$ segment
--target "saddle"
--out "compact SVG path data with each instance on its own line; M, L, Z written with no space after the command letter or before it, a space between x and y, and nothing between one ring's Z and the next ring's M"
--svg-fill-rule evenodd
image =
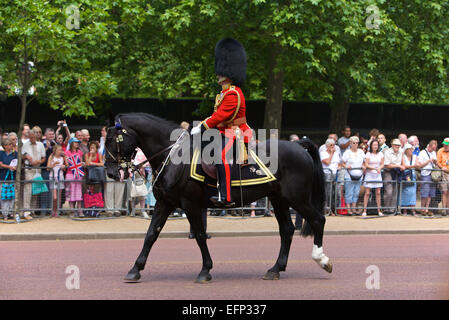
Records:
M257 156L255 152L249 149L248 156L248 163L242 164L241 167L241 172L238 164L231 164L231 187L235 187L257 185L267 183L276 179L271 172ZM199 149L195 149L193 153L191 164L190 177L207 184L212 187L216 187L216 169L214 164L207 164L200 160L201 151Z

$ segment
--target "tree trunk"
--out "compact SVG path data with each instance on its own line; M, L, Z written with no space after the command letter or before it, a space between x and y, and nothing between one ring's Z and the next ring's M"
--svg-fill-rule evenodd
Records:
M278 58L282 52L282 48L279 44L275 44L271 49L270 54L268 74L268 78L265 109L264 124L264 129L276 129L281 130L282 113L283 91L284 76L284 72L280 70L275 70L278 64Z
M349 109L349 99L347 96L347 91L343 83L338 81L332 84L333 88L333 98L330 104L330 123L329 128L330 132L340 135L343 128L343 126L347 124L348 113Z
M22 88L22 94L20 98L21 102L21 114L19 126L18 137L18 161L16 170L15 189L14 210L14 214L20 214L20 201L22 188L21 183L22 159L22 150L23 142L22 144L21 134L23 130L23 127L25 120L27 105L27 91L24 91L24 88Z

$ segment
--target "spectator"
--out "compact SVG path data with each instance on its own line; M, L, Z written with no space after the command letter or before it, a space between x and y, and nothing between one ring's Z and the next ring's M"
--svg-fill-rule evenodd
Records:
M431 200L436 194L436 187L431 178L431 170L435 168L437 160L436 151L438 144L436 140L431 140L425 149L421 151L418 158L418 162L421 169L421 181L423 182L421 185L421 207L423 207L422 216L427 216L425 215L433 216L432 212L428 210Z
M386 143L386 138L384 134L380 133L377 138L377 139L379 142L380 147L379 150L381 152L383 152L389 148L387 144Z
M320 151L320 157L325 175L326 182L331 182L335 180L335 176L340 166L341 159L340 154L337 150L335 146L335 140L330 138L325 141L326 150ZM326 183L326 199L330 199L334 197L332 197L332 187L330 183ZM331 215L335 215L333 206L333 202L331 202Z
M338 139L338 146L339 146L341 151L341 155L343 155L350 145L350 143L349 139L351 136L351 130L350 126L346 125L343 129L342 132L343 136Z
M30 128L29 124L25 123L23 126L23 128L21 136L22 144L24 144L24 143L29 141L29 136Z
M103 157L105 154L105 141L107 133L107 127L105 126L103 126L101 130L101 134L99 148L99 152Z
M83 154L84 155L89 152L89 145L90 135L88 130L86 129L82 129L81 132L81 142L79 147Z
M3 141L4 141L8 138L8 134L7 132L3 132L1 136L1 140L0 151L4 151L3 145Z
M63 172L68 166L67 160L61 145L56 145L53 149L52 153L49 157L46 170L50 172L49 176L50 184L50 190L52 190L53 208L52 213L52 217L58 217L59 215L57 210L58 206L58 198L60 201L62 191L64 188L64 176Z
M403 153L404 149L403 149L405 145L408 141L407 135L404 133L400 133L398 136L399 141L401 146L400 148L402 153Z
M355 215L356 205L358 200L363 174L362 168L364 162L365 154L362 150L358 148L359 138L355 136L349 138L350 146L348 150L343 154L342 161L342 167L346 168L344 177L345 183L345 202L348 209L348 214L352 215L354 213Z
M24 208L27 210L24 214L25 219L31 219L31 208L37 208L38 195L32 195L32 185L31 180L33 180L36 175L40 174L40 168L41 164L45 163L46 159L45 147L43 146L42 142L37 141L37 135L34 130L30 130L28 135L29 141L25 143L22 148L22 153L25 164L28 168L26 168L24 176L26 182L23 189L24 189Z
M371 189L375 189L376 200L378 213L379 216L384 216L380 209L381 205L381 197L380 192L383 185L381 171L384 165L384 156L382 152L379 152L379 142L376 140L372 140L369 147L370 151L366 154L365 158L365 162L364 166L366 170L365 177L364 188L365 186L364 203L364 210L361 216L366 216L366 210Z
M384 204L389 213L395 213L390 210L395 210L392 208L396 208L397 204L394 200L397 200L397 195L394 191L396 190L396 185L401 174L404 169L402 165L402 156L403 154L400 148L401 144L398 139L394 139L391 144L391 148L387 149L384 153L385 157L384 165L385 165L384 175L385 187L384 199L385 203Z
M70 131L67 124L65 120L61 120L56 123L58 127L55 133L56 139L56 143L62 146L64 153L67 150L68 142L71 136ZM65 136L61 133L61 130L64 130Z
M18 153L14 149L14 145L12 140L8 138L4 138L2 141L2 146L4 150L0 151L0 181L10 180L14 181L14 174L17 167L17 163ZM1 199L0 204L1 204L0 208L2 212L5 222L8 218L8 212L12 212L14 203L14 197L11 199L8 197L4 199ZM0 188L4 188L1 183Z
M294 134L293 134L289 136L289 141L298 141L300 140L298 135Z
M325 173L332 173L333 176L335 176L337 171L339 168L341 160L340 155L336 148L335 144L335 140L331 139L327 139L325 143L326 148L327 149L321 152L320 153L320 157Z
M404 169L402 181L401 204L401 207L416 207L416 180L415 169L418 168L417 156L413 154L414 147L408 143L404 147L404 152L403 156L402 165ZM408 210L403 208L402 214L406 216ZM416 216L416 212L413 208L411 211L412 215Z
M188 129L190 125L188 122L184 121L182 121L180 125L181 128L185 130L189 130Z
M50 191L51 190L49 181L50 179L50 171L45 168L47 166L49 158L53 152L53 149L56 144L55 139L55 131L51 128L46 128L44 138L42 142L45 148L46 152L46 158L45 162L41 165L42 169L41 170L41 174L44 181L46 181L47 187ZM39 198L40 202L40 208L44 209L48 209L48 211L42 210L40 216L42 217L46 215L46 213L50 215L50 211L52 200L51 192L47 192L41 193ZM37 127L33 127L33 131L34 129Z
M330 133L328 136L328 139L330 139L334 140L334 143L336 144L338 136L334 133ZM319 147L319 153L326 150L327 148L325 144L324 144ZM337 145L335 145L335 148L336 152L340 155L341 155L341 151L339 146Z
M148 162L144 163L147 159L145 155L141 149L137 147L137 152L133 161L134 165L141 165L138 171L133 172L134 176L132 178L132 182L137 184L141 183L146 184L146 178L144 166L145 167L149 166ZM146 198L148 194L148 188L146 195L139 196L132 198L132 210L133 216L135 213L135 205L139 202L140 209L142 216L146 219L150 219L145 209L145 204Z
M372 141L375 140L379 140L377 139L380 133L380 131L378 129L374 128L369 132L369 137L370 137L367 143L367 145L370 146ZM368 151L369 151L369 147L368 146Z
M89 151L84 155L85 157L85 162L87 166L104 166L103 156L99 153L99 146L100 146L98 141L91 141L88 146L89 147Z
M67 159L68 165L68 169L66 175L66 197L68 198L69 206L74 211L73 213L75 217L85 217L81 210L83 198L82 189L82 181L85 174L83 168L86 163L82 162L83 156L82 152L79 148L80 140L72 137L69 141L69 147L65 154ZM74 209L78 208L78 210Z
M446 217L447 213L449 204L449 190L448 186L449 182L449 138L445 138L442 143L443 147L438 150L437 155L437 164L443 171L443 177L441 185L440 183L440 187L442 194L442 215Z
M41 128L39 126L35 126L31 129L36 133L36 141L42 142L43 137L43 133Z
M8 135L8 137L11 141L13 143L14 151L18 151L18 137L16 133L14 132L10 132Z
M413 148L413 154L417 156L419 156L420 151L419 144L419 140L417 136L415 135L413 135L408 138L408 142Z
M74 137L81 141L82 141L83 135L81 131L82 130L78 130L75 132L75 136Z

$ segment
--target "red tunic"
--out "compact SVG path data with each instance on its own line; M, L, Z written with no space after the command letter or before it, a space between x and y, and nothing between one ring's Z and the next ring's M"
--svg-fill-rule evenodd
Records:
M252 134L251 129L246 122L246 109L245 98L240 88L236 86L232 86L229 88L221 91L221 93L216 98L215 111L212 116L204 120L203 124L206 129L216 128L223 134L231 138L235 129L239 128L244 137L245 143L248 143ZM225 129L233 129L231 131Z

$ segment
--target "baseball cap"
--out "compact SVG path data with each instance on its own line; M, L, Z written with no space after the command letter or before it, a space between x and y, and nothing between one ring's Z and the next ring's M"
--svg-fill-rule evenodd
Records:
M407 143L406 143L404 147L404 151L408 149L414 149L414 148L411 144Z
M80 143L81 141L78 139L74 137L72 138L70 138L68 143L70 144L74 142L76 142Z
M399 145L400 147L401 144L399 140L400 139L393 139L392 143L390 144L393 145Z
M445 138L442 143L444 145L449 145L449 138Z

